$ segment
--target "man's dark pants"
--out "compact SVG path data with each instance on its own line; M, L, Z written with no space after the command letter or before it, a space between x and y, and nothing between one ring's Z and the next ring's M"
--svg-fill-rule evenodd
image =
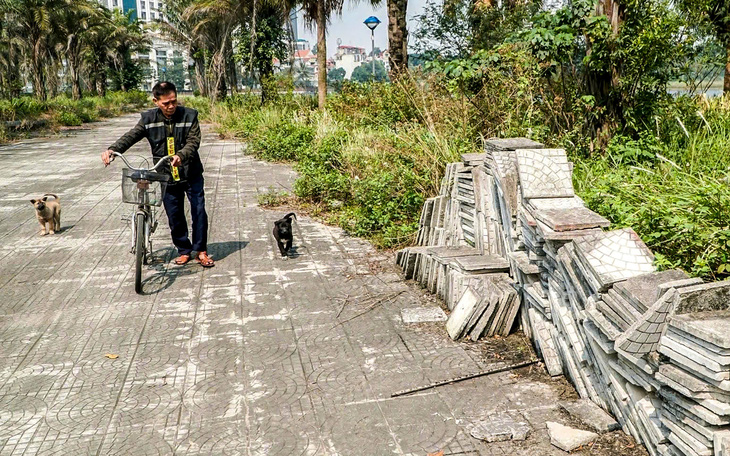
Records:
M176 185L168 185L163 201L171 232L172 239L180 255L189 255L193 251L207 251L207 242L208 220L205 208L204 181L203 175L191 179L186 183L180 183ZM193 238L192 244L188 236L188 227L185 215L185 207L184 202L186 193L191 205L192 229Z

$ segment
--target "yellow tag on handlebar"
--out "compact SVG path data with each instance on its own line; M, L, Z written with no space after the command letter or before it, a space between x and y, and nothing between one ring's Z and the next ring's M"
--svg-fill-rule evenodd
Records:
M167 151L169 156L175 156L175 138L171 136L167 138ZM171 165L172 176L174 181L180 181L179 171L177 167Z

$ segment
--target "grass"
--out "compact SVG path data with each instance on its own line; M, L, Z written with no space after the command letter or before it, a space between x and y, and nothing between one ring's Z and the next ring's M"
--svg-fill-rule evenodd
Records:
M551 147L565 147L574 162L574 187L590 208L611 220L613 228L631 226L654 252L659 269L680 268L695 276L718 281L730 274L730 153L730 99L678 98L669 103L655 120L654 131L645 131L637 138L614 137L605 152L587 154L583 145L590 141L574 131L550 133L534 106L526 102L512 103L514 111L505 114L506 102L492 99L511 92L507 83L495 94L481 94L483 102L477 107L430 79L395 85L346 86L342 93L329 97L327 113L317 111L311 98L290 96L275 105L259 106L257 98L240 96L215 105L196 98L188 101L216 123L220 133L247 141L250 152L262 159L291 163L300 175L293 188L298 203L316 215L386 249L412 244L424 199L438 194L446 163L459 161L461 154L481 151L482 137L530 135ZM262 202L275 205L280 199L274 194Z
M53 129L64 126L79 126L85 123L98 121L103 118L113 117L123 113L137 111L151 103L149 97L145 92L135 91L128 92L108 92L105 97L87 96L79 100L74 100L66 95L60 95L47 101L40 101L28 96L11 99L0 99L0 143L9 141L31 128L40 121L47 128ZM5 126L6 122L19 123L20 127L10 128Z

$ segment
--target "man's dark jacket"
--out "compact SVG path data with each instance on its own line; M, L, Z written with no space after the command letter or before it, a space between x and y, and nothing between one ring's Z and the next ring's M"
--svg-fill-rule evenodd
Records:
M167 119L159 108L143 112L140 120L135 126L112 145L108 148L118 153L123 153L143 138L147 138L150 144L155 164L159 159L168 155L167 148L167 135L171 132L175 139L175 152L181 157L182 165L179 169L181 182L201 176L203 168L198 151L201 139L200 127L198 120L198 112L194 109L178 106L171 119ZM174 184L171 178L170 184Z

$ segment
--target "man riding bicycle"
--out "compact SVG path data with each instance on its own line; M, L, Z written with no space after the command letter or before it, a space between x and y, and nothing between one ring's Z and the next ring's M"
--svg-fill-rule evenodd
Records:
M196 110L178 105L176 87L170 82L158 82L152 89L153 102L158 108L143 112L137 125L120 138L100 156L106 167L112 161L114 152L123 153L145 137L149 141L155 163L168 155L173 157L168 171L171 176L163 202L168 219L173 242L179 253L176 264L183 265L190 261L193 252L197 252L196 260L204 267L214 267L214 261L207 253L207 242L208 220L205 206L203 168L198 151L201 139L201 133ZM184 210L185 194L191 204L192 228L192 243L188 236L188 226Z

